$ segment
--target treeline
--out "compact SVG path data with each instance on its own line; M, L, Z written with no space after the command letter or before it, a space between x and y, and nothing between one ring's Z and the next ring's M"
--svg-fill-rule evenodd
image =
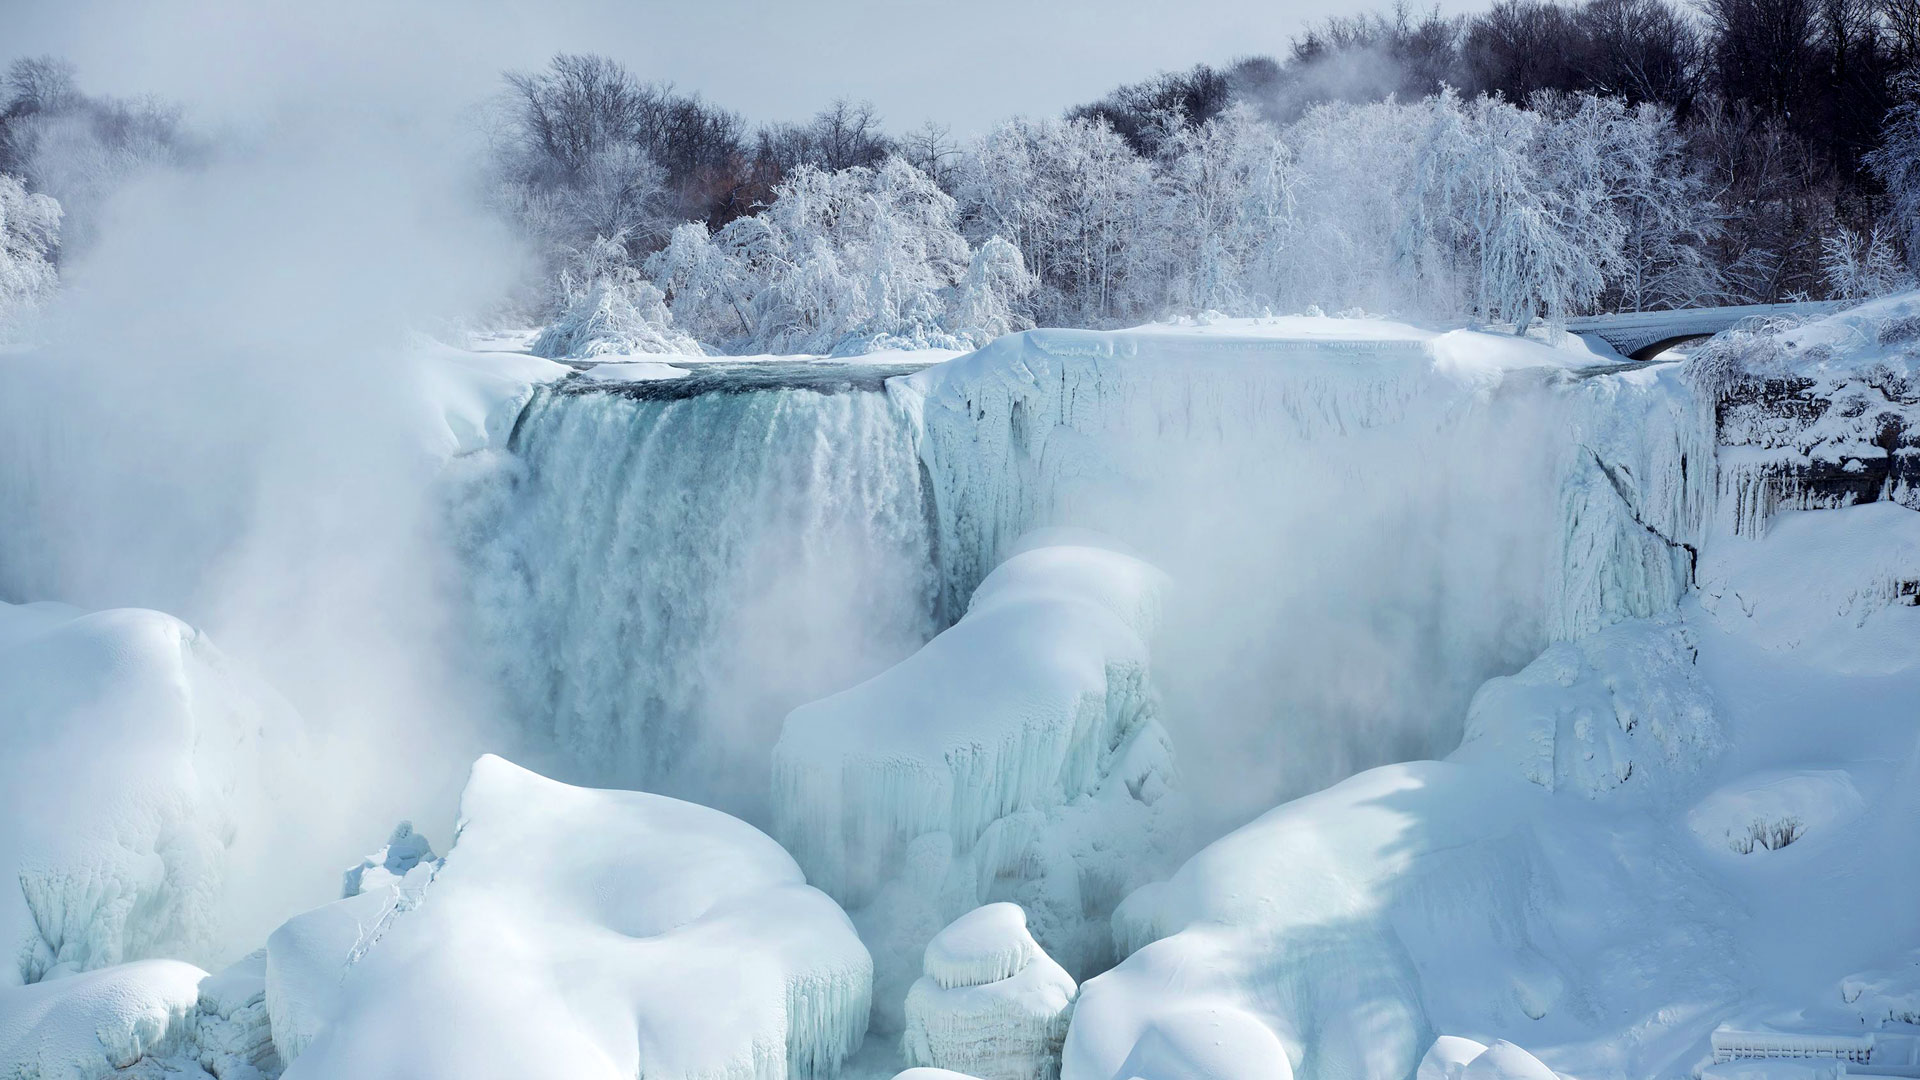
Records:
M1906 79L1920 44L1920 5L1907 0L1709 0L1695 12L1657 0L1505 0L1475 16L1393 13L1331 19L1297 38L1288 54L1163 74L1046 120L1017 119L964 144L931 127L891 137L867 108L842 101L804 125L749 130L738 117L691 95L641 81L606 58L559 56L545 72L511 76L498 147L508 204L550 255L539 310L564 316L549 348L684 348L690 338L721 351L859 350L878 343L963 345L1015 325L1113 326L1176 314L1354 309L1519 324L1588 311L1864 295L1907 285L1910 208L1896 146L1879 151L1890 111L1914 95Z
M1331 19L1301 35L1286 54L1161 74L1050 118L1019 118L965 141L932 124L897 135L865 104L840 100L805 122L754 126L727 109L595 55L558 55L542 70L508 74L490 110L486 192L541 257L510 316L549 325L539 347L559 355L609 351L856 351L889 345L961 347L1027 325L1114 326L1181 314L1355 310L1518 325L1590 311L1872 294L1909 286L1920 249L1920 0L1706 0L1686 9L1661 0L1504 0L1470 17L1394 12ZM0 117L0 175L0 299L44 289L63 252L86 245L103 195L138 168L194 161L209 152L164 104L83 95L63 63L39 58L10 67Z

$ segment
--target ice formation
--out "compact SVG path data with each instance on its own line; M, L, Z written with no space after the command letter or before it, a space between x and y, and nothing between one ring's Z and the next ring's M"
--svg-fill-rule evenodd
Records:
M571 788L489 755L477 762L462 801L457 838L440 863L420 862L398 885L341 900L292 920L268 941L267 992L274 1042L288 1063L287 1077L511 1077L539 1075L760 1080L832 1076L864 1037L870 1005L871 962L847 918L826 896L806 885L797 865L766 836L719 811L647 793Z
M743 813L764 813L764 751L776 735L768 718L865 676L909 653L932 634L933 572L917 462L905 423L878 389L728 388L670 398L649 397L646 383L540 390L518 422L510 450L469 480L463 527L476 627L495 660L509 711L527 726L532 748L551 755L553 771L586 781L696 795Z
M430 845L424 836L416 832L410 821L402 821L396 827L384 846L343 873L342 898L396 886L421 862L435 860Z
M1124 891L1146 879L1180 825L1181 799L1172 791L1173 769L1149 676L1148 641L1157 615L1164 576L1147 564L1082 534L1040 534L981 582L966 616L906 660L869 681L789 714L774 752L774 830L816 884L848 906L883 962L875 985L883 1020L898 1026L897 1004L920 968L920 948L949 918L990 900L1010 898L1024 905L1040 943L1071 970L1097 969L1106 957L1105 914Z
M948 1069L986 1080L1051 1080L1058 1075L1059 1056L1077 987L1073 979L1039 947L1028 932L1024 912L1015 904L1002 902L985 905L958 918L926 944L923 976L912 985L906 999L904 1049L908 1064Z
M1595 798L1627 783L1663 783L1669 774L1695 772L1719 750L1722 736L1713 698L1696 673L1697 647L1690 629L1672 616L1623 622L1576 641L1555 643L1518 674L1491 680L1473 697L1463 742L1453 759L1482 761L1553 790L1570 790Z
M271 803L259 792L259 771L298 736L297 720L283 701L232 663L202 634L167 614L135 609L89 612L59 604L0 605L0 809L0 881L0 986L27 983L154 956L213 963L234 954L230 942L253 928L237 925L236 894L261 885L254 878L268 827L259 817Z

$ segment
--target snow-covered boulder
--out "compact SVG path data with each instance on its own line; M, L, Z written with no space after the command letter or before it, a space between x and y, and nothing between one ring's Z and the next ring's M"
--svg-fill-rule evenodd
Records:
M1653 620L1629 620L1574 642L1555 643L1518 674L1489 680L1473 698L1462 745L1453 756L1454 760L1481 761L1552 790L1571 790L1592 798L1630 784L1643 787L1673 774L1692 774L1722 747L1721 728L1712 696L1698 674L1692 630L1672 615Z
M476 763L461 802L457 836L442 861L417 863L397 885L341 900L290 921L269 939L267 991L275 1039L293 1077L630 1077L759 1080L832 1076L864 1037L870 1005L871 961L843 912L806 882L792 859L764 834L718 811L648 793L576 789L488 755Z
M241 853L259 854L268 823L260 820L259 779L265 757L297 735L297 720L283 700L239 669L194 628L159 612L131 609L88 612L61 604L0 605L0 822L0 987L165 955L211 964L239 952L226 944L239 891L229 878L258 870Z
M986 1080L1050 1080L1058 1074L1059 1057L1077 988L1072 978L1038 946L1027 930L1024 912L1016 905L1003 902L983 906L959 918L933 938L925 947L924 975L911 986L906 1000L904 1049L909 1065L946 1068Z
M877 957L876 992L883 1024L898 1028L898 1003L920 971L920 949L947 921L985 902L1008 898L1025 907L1035 938L1070 971L1098 970L1108 958L1107 917L1115 900L1153 874L1182 821L1167 738L1157 719L1147 644L1156 616L1164 576L1143 561L1082 535L1039 534L982 582L965 617L906 660L863 684L790 713L774 753L774 830L815 884L848 906Z

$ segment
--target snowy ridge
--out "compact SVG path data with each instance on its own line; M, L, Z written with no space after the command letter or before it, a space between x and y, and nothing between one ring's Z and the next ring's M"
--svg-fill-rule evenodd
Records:
M746 809L757 809L765 791L749 761L773 740L767 718L879 669L930 637L931 570L918 467L906 426L882 393L781 389L650 401L614 392L540 391L520 417L509 455L493 454L467 480L461 512L472 603L513 713L536 721L531 743L567 774L599 782L692 791L746 791Z

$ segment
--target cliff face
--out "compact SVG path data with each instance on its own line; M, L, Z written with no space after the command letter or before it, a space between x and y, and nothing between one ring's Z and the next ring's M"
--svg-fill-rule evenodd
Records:
M1711 393L1720 452L1721 503L1739 533L1758 536L1775 510L1834 508L1886 500L1920 510L1920 299L1908 296L1880 301L1798 327L1767 326L1732 332L1702 351L1696 375Z

